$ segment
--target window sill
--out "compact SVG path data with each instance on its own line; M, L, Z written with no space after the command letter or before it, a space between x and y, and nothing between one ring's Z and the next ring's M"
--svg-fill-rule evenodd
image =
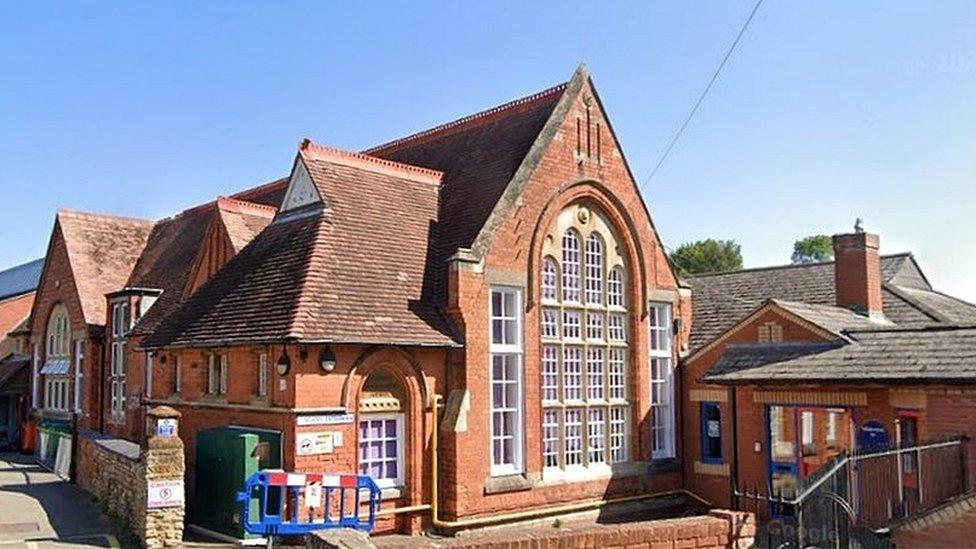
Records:
M610 466L595 466L590 468L582 467L574 467L567 470L554 469L543 472L541 485L551 486L614 478L621 478L645 474L648 469L648 462L627 462L614 464Z
M404 486L390 486L381 488L381 498L383 502L394 500L402 499L406 497L405 488Z
M228 402L225 394L205 394L200 397L200 401L206 403L227 404Z
M504 476L490 477L484 481L484 494L488 495L513 492L529 490L535 486L537 482L532 481L522 474L513 474Z
M270 407L271 405L270 399L266 396L251 396L249 403L251 406L264 407Z

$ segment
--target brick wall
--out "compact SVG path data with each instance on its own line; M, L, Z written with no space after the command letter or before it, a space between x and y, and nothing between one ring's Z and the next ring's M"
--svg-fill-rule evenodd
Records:
M682 518L609 524L568 525L562 528L544 527L525 527L498 529L451 538L443 538L435 541L419 538L403 541L402 546L415 548L440 547L475 549L540 549L556 547L597 547L613 549L747 548L752 547L756 529L754 516L747 513L721 510L716 510L707 515ZM310 536L308 548L321 549L336 547L371 547L367 538L352 532L337 536L335 532L324 532Z
M580 91L570 98L567 114L517 198L503 196L501 206L507 208L507 215L487 222L492 235L482 263L456 263L452 269L450 310L464 330L465 349L458 351L461 368L453 369L448 388L470 391L467 431L444 434L443 509L449 517L481 514L633 492L677 488L681 485L680 470L650 472L650 398L647 362L648 322L643 305L651 298L672 301L676 317L684 317L687 326L688 302L681 300L663 250L603 112L586 81ZM630 460L645 463L637 475L626 477L621 475L582 482L555 483L542 481L540 366L540 309L538 299L542 246L561 210L582 203L604 216L612 226L627 267L627 302L630 308L629 326ZM488 356L488 295L492 282L524 287L526 310L524 319L525 479L516 490L490 490L489 440L490 416ZM576 154L577 119L585 120L588 101L591 126L601 128L600 162L578 161ZM682 455L679 440L677 454Z

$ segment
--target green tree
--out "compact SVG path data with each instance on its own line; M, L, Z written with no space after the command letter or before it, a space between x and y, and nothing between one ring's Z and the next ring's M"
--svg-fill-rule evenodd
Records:
M794 264L820 262L832 260L834 256L832 237L825 235L814 235L795 241L791 259Z
M698 241L685 243L681 245L670 254L670 260L680 275L684 276L743 269L743 262L741 252L741 246L733 240L706 239Z

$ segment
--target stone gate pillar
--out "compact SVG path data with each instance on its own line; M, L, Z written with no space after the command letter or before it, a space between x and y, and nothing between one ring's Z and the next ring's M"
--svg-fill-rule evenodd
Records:
M178 435L179 412L167 406L160 406L147 411L147 437L146 448L143 454L143 464L145 468L145 513L137 523L138 529L137 533L143 542L143 547L151 549L182 546L185 512L184 474L185 470L184 446Z

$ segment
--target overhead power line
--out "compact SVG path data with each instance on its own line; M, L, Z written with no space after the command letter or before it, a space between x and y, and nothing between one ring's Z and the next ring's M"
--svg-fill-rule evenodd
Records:
M730 46L691 110L673 137L668 146L648 176L640 186L640 190L643 194L645 186L651 181L665 161L702 104L750 25L764 0L758 0Z

